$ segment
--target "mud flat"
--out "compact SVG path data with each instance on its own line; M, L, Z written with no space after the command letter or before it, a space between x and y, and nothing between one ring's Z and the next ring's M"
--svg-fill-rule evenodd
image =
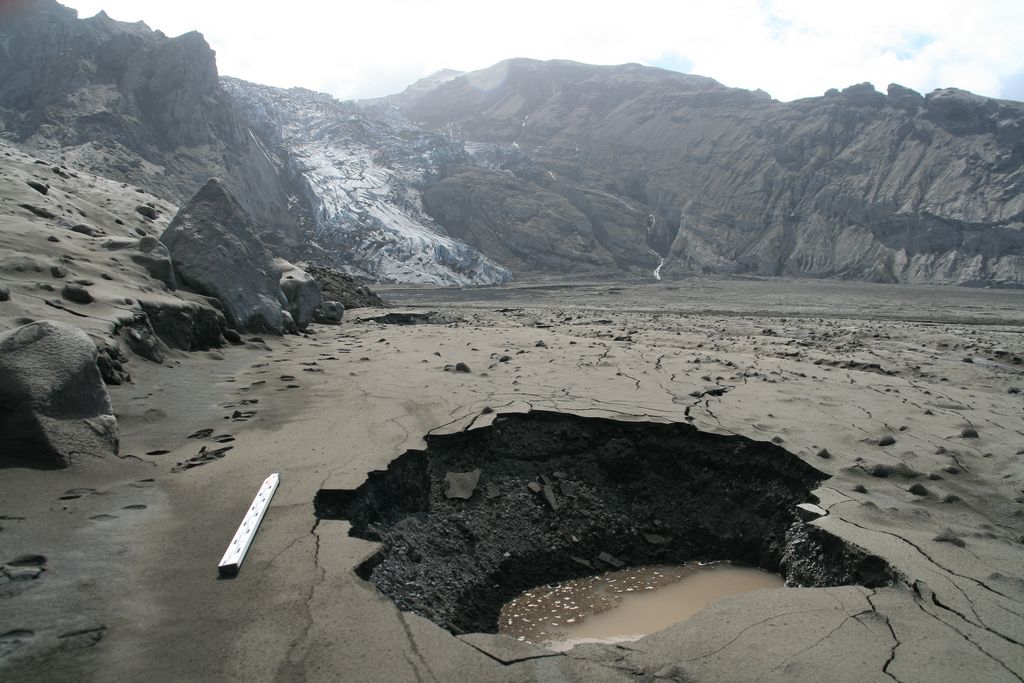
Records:
M129 358L132 382L109 388L122 427L121 458L52 471L8 467L0 477L0 676L5 680L740 680L1020 680L1024 673L1024 397L1024 296L1020 292L696 280L488 290L393 290L400 309L356 311L341 327L314 326L308 337L266 338L266 346L172 355L162 364ZM687 619L631 643L581 645L563 654L501 635L485 591L451 592L445 586L470 586L465 567L475 564L487 578L509 552L510 584L535 565L529 584L489 586L502 597L580 571L633 567L675 552L668 564L701 557L700 544L675 531L703 518L729 526L727 537L793 585L720 599ZM673 452L700 453L692 445L661 453L643 443L660 429L723 445L737 473L701 499L688 494L675 520L654 483ZM261 480L276 470L283 480L239 576L219 581L216 563ZM610 432L540 460L524 437L544 430L501 431L539 419L563 420L562 430L598 423ZM352 505L360 491L406 462L417 462L404 485L422 508ZM532 551L514 538L489 538L480 530L503 519L506 529L529 526L542 531ZM744 486L742 454L784 476L776 486ZM435 584L416 574L406 541L427 539L419 563L437 568ZM607 483L638 486L654 505L612 505L631 499ZM491 440L515 457L492 461L494 450L436 448ZM420 597L398 595L404 571L410 571ZM739 543L769 526L768 542ZM342 510L324 514L325 490ZM586 536L590 518L610 533ZM589 442L609 444L595 460ZM718 461L702 463L713 482ZM420 315L373 321L391 312ZM479 478L448 478L480 469ZM464 551L475 537L479 555Z

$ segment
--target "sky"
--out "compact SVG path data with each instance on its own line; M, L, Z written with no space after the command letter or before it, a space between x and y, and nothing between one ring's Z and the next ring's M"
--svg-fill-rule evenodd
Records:
M85 18L103 10L119 21L142 21L173 36L192 30L201 31L216 52L220 74L281 87L300 86L329 93L341 99L376 97L400 91L417 79L446 67L466 71L484 68L506 58L566 59L595 64L639 63L712 77L725 85L764 90L781 101L822 94L826 89L870 81L881 91L894 82L925 93L940 87L958 87L991 97L1024 100L1024 0L701 0L631 0L627 2L535 0L495 3L478 0L291 0L282 3L248 0L62 0Z

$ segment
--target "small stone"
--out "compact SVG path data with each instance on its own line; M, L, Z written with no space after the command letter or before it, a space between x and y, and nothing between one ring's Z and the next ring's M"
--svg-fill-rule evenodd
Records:
M913 494L919 496L928 496L929 492L922 484L916 483L909 487L908 491Z
M471 498L478 484L481 473L481 469L475 469L467 472L446 472L445 483L445 496L449 499L460 499L467 500Z
M949 543L961 548L965 546L963 539L956 535L951 529L947 527L942 530L938 535L933 538L934 541L939 542Z
M157 210L152 207L145 205L140 205L135 208L136 212L143 216L152 220L156 219L159 214Z
M978 438L979 435L976 429L972 427L966 427L961 430L960 436L963 438Z
M27 181L27 185L38 192L43 195L47 195L49 190L49 186L39 182L31 180Z
M852 490L859 493L867 493L867 489L862 484L858 484L854 486Z
M0 301L10 301L10 289L4 285L0 285Z
M617 568L621 568L626 564L624 562L605 552L601 552L598 556L598 560L604 563Z
M828 459L832 457L830 453L827 449L823 448L816 453L817 457L824 459Z
M28 204L20 204L19 206L41 218L48 219L52 219L56 218L56 215L44 208Z
M663 545L669 541L666 537L659 534L649 533L644 533L643 536L645 540L649 543L653 545Z
M102 232L96 228L86 224L76 224L70 227L70 231L92 237L101 236Z
M895 438L890 435L885 435L878 440L877 445L881 447L889 446L895 444L896 442Z
M532 492L536 494L541 492L542 488L540 484L536 481L532 481L527 484L527 488Z
M66 277L68 274L68 270L61 265L53 265L50 269L51 276L60 279Z
M819 506L811 503L801 503L794 506L796 507L797 515L805 522L827 515L827 511Z
M94 299L90 292L83 286L69 283L64 286L61 291L62 296L67 300L82 304L87 304L92 303Z
M454 370L455 372L464 373L470 373L472 372L470 368L466 363L462 362L455 363Z
M545 500L553 511L557 511L559 509L559 505L553 489L550 484L545 484L542 488L542 493Z

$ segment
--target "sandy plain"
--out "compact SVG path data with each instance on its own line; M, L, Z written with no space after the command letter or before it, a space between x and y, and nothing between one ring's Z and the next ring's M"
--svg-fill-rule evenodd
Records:
M10 468L0 474L0 561L23 555L45 556L45 570L35 580L5 583L0 598L0 678L7 680L545 681L694 680L1020 681L1024 675L1024 369L1024 296L1021 292L812 282L697 279L659 282L534 282L504 289L442 290L387 288L381 293L405 311L442 313L447 324L385 325L371 319L390 311L357 309L339 326L314 326L307 337L268 338L270 352L250 347L169 356L163 366L132 358L133 383L109 388L121 427L121 457L56 471ZM408 448L422 448L424 434L484 428L498 415L537 409L637 421L689 421L703 430L777 443L832 477L813 493L829 513L813 523L886 560L903 578L893 587L791 588L751 593L717 602L688 620L630 644L581 646L563 655L492 635L455 636L413 613L404 613L352 571L376 546L348 535L348 522L316 519L312 501L320 488L353 489ZM283 480L238 577L219 579L216 564L259 484L272 471ZM873 476L874 466L903 463L919 477ZM199 453L229 446L219 459L184 468ZM445 372L455 362L466 362L472 373Z

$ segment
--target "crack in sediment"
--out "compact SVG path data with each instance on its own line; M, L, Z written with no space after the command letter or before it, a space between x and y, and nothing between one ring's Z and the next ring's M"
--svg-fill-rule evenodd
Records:
M865 595L866 599L871 606L873 611L882 618L889 631L894 643L890 649L889 657L883 665L882 672L895 681L900 681L897 677L888 670L895 659L896 655L896 650L900 647L901 642L897 636L888 615L883 613L878 610L871 598L877 593L874 592L869 595Z
M1013 598L993 589L980 580L953 571L937 562L927 553L916 544L909 540L895 533L877 529L871 529L846 519L839 518L842 522L865 531L887 535L902 541L913 548L939 571L940 575L944 572L957 577L970 581L991 592L1013 601ZM974 602L959 585L947 577L948 582L966 599L975 620L968 619L963 615L951 608L946 608L955 613L966 621L1016 645L1022 645L1012 638L1003 634L984 623L974 607ZM992 603L1001 606L997 601Z
M460 640L463 642L501 665L506 666L534 660L561 656L565 656L560 653L553 652L527 656L511 659L500 659L494 655L471 642L464 640Z
M871 613L872 610L864 610L850 616L843 607L843 611L846 615L844 619L827 633L808 646L788 656L780 663L770 670L761 674L756 680L761 680L766 676L784 667L788 662L813 649L830 637L852 619L856 618L863 614ZM885 671L883 666L883 672Z
M1012 670L1001 660L990 653L968 635L950 623L929 612L919 601L915 600L915 604L921 611L951 630L973 646L977 650L993 661L1019 681L1024 682L1024 678ZM939 602L933 591L926 587L932 604L957 616L966 623L971 624L963 615ZM919 582L915 582L912 588L919 597L925 599L919 587ZM998 636L999 634L986 628L983 630Z
M808 614L822 612L829 612L834 611L833 608L821 608L817 609L807 610L798 609L774 615L748 625L743 628L732 638L724 644L711 652L700 654L681 661L690 662L702 659L706 659L721 652L733 644L745 633L749 630L783 617L795 614Z
M403 612L399 609L397 613L399 621L402 627L407 640L413 653L426 670L432 680L437 681L437 679L419 648L417 644ZM409 662L416 672L417 680L421 680L415 663ZM407 655L406 660L409 661Z

